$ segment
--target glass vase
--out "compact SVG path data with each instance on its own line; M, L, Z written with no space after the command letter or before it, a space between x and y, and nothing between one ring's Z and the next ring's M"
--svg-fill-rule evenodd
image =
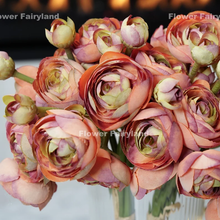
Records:
M152 203L154 192L152 192L148 194L141 200L136 200L135 202L136 220L144 220L142 219L151 220L200 220L204 220L205 203L203 199L196 198L192 197L188 197L184 195L179 195L178 193L174 203L170 205L164 207L163 212L157 217L156 217L149 213L149 205L152 204Z
M178 220L204 220L204 213L205 207L204 200L200 199L177 194L175 202L172 204L164 207L163 213L160 216L156 217L149 214L149 208L152 203L153 199L154 191L149 193L142 199L138 200L133 197L130 198L131 206L132 208L132 202L134 210L133 214L123 218L118 215L119 211L119 200L118 195L115 196L113 192L113 194L106 188L96 185L98 186L91 186L87 188L89 190L87 199L89 200L90 208L89 212L90 220L104 220L102 219L109 220ZM135 202L133 204L132 200Z

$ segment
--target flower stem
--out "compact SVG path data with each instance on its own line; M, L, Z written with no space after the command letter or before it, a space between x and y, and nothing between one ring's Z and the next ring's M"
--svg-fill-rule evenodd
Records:
M68 58L69 59L75 61L75 59L70 48L66 48L68 49L65 49L66 54Z
M31 84L33 83L34 79L21 73L16 70L15 71L13 75L13 77L19 78L20 79Z
M102 136L101 137L101 148L104 149L108 151L109 150L108 147L108 143L110 135L110 132L104 132Z
M134 220L135 218L134 199L133 195L132 195L129 187L125 187L120 193L117 189L112 189L113 203L114 204L115 220Z
M201 65L195 62L190 72L189 71L189 75L188 75L191 80L192 83L197 74L198 70L199 69Z
M220 79L217 79L214 83L211 90L212 90L213 93L216 94L219 92L220 88Z

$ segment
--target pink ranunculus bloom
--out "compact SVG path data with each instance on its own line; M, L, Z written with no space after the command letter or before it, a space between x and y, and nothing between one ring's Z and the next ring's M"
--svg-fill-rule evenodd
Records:
M102 57L99 64L87 69L80 80L79 86L80 88L80 95L84 100L86 110L92 120L101 130L108 131L116 129L126 124L137 114L139 110L146 107L152 95L152 75L150 71L146 71L137 63L129 57L123 54L115 52L106 52Z
M0 164L0 183L3 187L9 194L15 198L19 199L23 204L27 205L31 205L35 207L37 207L41 210L46 206L51 199L53 195L56 191L57 190L57 186L55 182L53 182L49 181L46 185L43 181L38 183L33 183L27 182L21 177L18 165L14 160L10 158L5 158Z
M212 199L208 202L205 213L205 219L208 220L220 220L220 197L219 197L215 199Z
M77 111L60 110L56 109L47 111L48 115L38 120L35 124L32 130L33 140L33 152L40 166L41 171L46 178L52 181L59 182L63 182L69 180L81 178L88 174L96 162L96 158L101 142L99 132L93 123L81 114L83 112Z
M28 95L31 99L35 101L36 97L36 92L31 84L22 80L18 78L14 77L15 83L15 85L16 93L25 95L29 94ZM28 66L23 66L18 68L17 71L34 79L36 79L38 69L37 67L26 65Z
M121 39L120 33L115 32L111 32L107 30L101 29L100 28L96 30L93 35L93 40L97 47L100 53L103 54L108 51L110 51L121 52L123 48L124 47L122 42Z
M166 29L163 28L163 25L160 25L160 27L156 29L152 36L150 40L150 44L154 47L160 47L168 49L167 43L166 40Z
M140 17L135 17L129 16L122 21L121 30L121 37L124 44L129 48L139 48L145 45L149 36L148 26L144 19Z
M24 125L29 123L36 117L37 113L37 108L34 101L29 97L25 95L19 94L14 94L16 95L12 96L7 95L3 97L3 100L6 105L5 112L6 119L10 122L21 125Z
M182 134L174 116L170 110L164 108L156 103L152 102L148 104L147 108L139 112L134 119L125 126L121 133L120 140L123 151L129 161L134 165L139 168L147 170L159 170L163 169L168 166L174 162L177 162L182 152L183 145Z
M81 65L74 61L68 59L56 57L48 57L43 59L40 63L37 75L37 77L33 83L33 86L38 96L36 106L45 106L47 103L47 106L52 107L64 108L70 105L75 104L84 104L79 95L78 84L79 80L84 72L85 71ZM38 101L39 97L43 101ZM41 103L46 103L44 104Z
M185 63L194 63L195 61L201 65L207 65L213 62L217 57L219 53L219 47L220 43L219 39L220 35L219 26L219 20L215 18L212 14L202 11L195 11L185 15L180 15L174 18L170 23L167 29L166 34L166 38L168 47L170 51L176 58Z
M118 159L110 154L110 153L103 149L100 149L98 153L96 162L89 174L82 178L77 181L82 182L89 185L94 185L98 184L105 187L110 188L118 188L119 190L120 191L130 184L131 178L131 171L129 167Z
M58 48L69 48L72 43L73 43L75 36L76 32L75 29L75 25L73 21L68 17L66 22L64 19L56 19L51 23L51 27L49 32L46 28L45 33L47 38L49 42L53 45Z
M79 30L79 39L77 39L77 42L74 42L74 47L73 51L79 62L88 63L92 63L97 62L100 58L102 56L93 40L93 37L94 33L98 28L106 30L112 32L120 29L120 23L117 19L113 18L106 18L108 17L101 19L90 19L85 22Z
M32 150L32 135L31 131L34 125L35 121L34 123L25 125L18 125L10 123L9 122L6 124L7 138L10 144L10 148L12 153L13 153L14 159L17 163L19 167L20 171L20 176L28 182L39 182L43 180L43 175L40 169L40 167L37 161L34 157Z
M148 49L145 51L139 51L135 53L132 53L132 58L137 62L144 67L147 66L151 66L161 74L159 75L170 75L176 73L187 74L187 70L185 64L184 64L175 58L166 48L156 47L157 48L152 48Z
M191 196L204 199L212 199L220 197L220 176L219 172L220 166L220 152L216 150L210 150L199 152L193 152L186 156L180 163L178 167L177 176L177 184L179 192L187 196Z
M157 170L146 170L139 168L135 167L133 171L131 184L130 185L131 190L133 195L139 200L143 198L147 193L159 188L164 184L175 176L177 171L177 164L173 163L163 169Z
M220 124L220 119L219 99L208 89L204 85L210 86L205 80L206 84L202 85L198 79L194 84L183 91L182 107L174 111L177 121L182 131L185 146L193 150L200 150L200 148L211 148L219 146L220 134L219 130Z
M11 57L9 57L7 53L3 51L0 51L0 80L5 80L9 78L14 74L15 68L15 64Z

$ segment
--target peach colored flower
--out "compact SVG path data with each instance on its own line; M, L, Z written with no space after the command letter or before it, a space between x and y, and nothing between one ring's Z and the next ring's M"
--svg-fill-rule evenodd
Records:
M184 145L189 148L193 150L200 150L200 148L211 148L215 147L219 145L220 131L219 127L220 127L219 115L220 111L219 106L219 101L215 95L207 88L205 86L201 85L201 81L197 80L198 83L194 84L183 91L182 107L174 111L175 116L182 131L184 140ZM205 80L204 82L209 86L209 85Z
M139 110L146 107L152 94L152 75L150 71L146 71L137 63L127 56L123 54L115 52L106 52L100 60L100 64L93 66L86 70L79 82L80 94L84 101L86 109L90 117L96 125L98 127L103 130L107 131L116 129L126 124L137 114Z
M9 78L14 74L15 68L15 64L11 57L9 57L7 53L3 51L0 51L0 80L4 80Z
M160 187L175 176L177 171L177 164L172 163L172 164L163 169L157 170L146 170L139 168L134 168L132 176L132 180L130 186L133 195L139 200L143 198L147 193L159 188Z
M148 26L144 19L140 17L133 17L130 15L122 21L121 28L121 37L124 44L129 48L139 48L145 45L146 42L149 36Z
M220 176L219 172L220 166L220 152L216 150L208 150L203 152L193 152L185 157L180 163L178 167L177 176L177 184L179 192L187 196L191 196L204 199L211 199L216 198L220 196Z
M120 29L120 23L117 19L113 18L106 18L108 17L101 19L90 19L85 22L79 30L79 39L75 43L73 51L79 62L88 63L92 63L97 62L100 58L102 56L93 40L93 36L95 31L99 28L99 29L103 29L112 32Z
M160 25L160 27L156 29L152 36L150 40L150 44L154 47L160 47L168 49L167 43L166 40L166 29L163 28L163 25Z
M79 112L75 111L59 110L53 110L47 111L48 115L37 121L32 130L33 140L33 152L40 166L42 172L46 178L52 181L61 182L69 180L82 178L89 173L95 163L98 150L100 146L100 137L97 129L93 123Z
M39 97L42 100L40 101L37 100L36 106L48 106L53 107L64 108L70 105L75 104L84 104L79 96L78 83L80 78L85 71L81 65L74 61L68 59L56 57L48 57L43 59L40 63L37 75L37 77L33 83L33 86Z
M50 200L57 189L57 187L56 183L50 181L46 184L42 182L38 183L33 183L27 182L20 176L18 164L12 159L8 158L5 158L0 164L0 183L3 187L9 194L15 198L19 199L23 204L27 205L31 205L35 207L37 207L41 210L45 207Z
M219 53L219 47L220 43L219 39L220 37L219 24L219 20L215 18L212 14L202 11L195 11L185 15L180 15L173 19L170 23L167 29L166 34L166 38L168 47L170 51L176 58L185 63L194 63L194 59L198 63L202 65L207 65L213 62Z
M34 101L29 97L25 95L19 94L14 94L16 95L12 96L7 95L3 97L3 100L6 105L7 105L5 109L5 116L7 120L13 123L21 125L24 125L29 123L36 117L37 113L37 108Z
M56 19L51 23L51 27L49 32L46 28L45 31L45 33L48 40L51 44L58 48L69 48L73 42L75 38L76 31L75 30L75 25L73 21L68 17L66 22L64 19Z
M98 184L105 187L110 188L118 188L119 190L120 191L130 184L131 178L131 171L129 167L118 159L105 150L101 149L100 149L98 153L96 162L91 171L86 176L81 179L77 181L82 182L89 185L93 185Z
M178 125L174 116L171 111L162 107L158 104L153 102L148 104L147 108L139 112L133 120L128 124L124 128L121 133L120 138L121 146L124 153L129 161L134 165L139 168L147 170L159 170L164 168L168 166L174 162L177 162L182 152L183 144L182 136L181 131Z
M205 213L205 219L208 220L220 220L220 197L218 197L218 198L210 200L207 205L207 207Z
M37 161L34 157L32 150L32 135L31 131L35 123L34 120L32 124L22 125L18 125L10 123L9 122L6 124L7 138L10 144L10 148L12 153L13 153L14 158L18 165L20 170L20 174L24 180L25 179L28 182L39 182L43 180L43 175L41 171Z

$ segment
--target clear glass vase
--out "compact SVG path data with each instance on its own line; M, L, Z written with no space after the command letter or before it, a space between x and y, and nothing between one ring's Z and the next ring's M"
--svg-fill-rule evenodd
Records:
M134 199L134 208L135 212L128 217L122 218L117 215L118 211L117 204L117 196L112 196L108 189L100 186L92 186L88 188L89 192L88 193L88 197L90 205L90 220L104 220L102 219L109 220L143 220L204 220L204 200L191 197L187 197L183 195L178 194L174 203L168 206L164 207L163 213L159 217L155 217L149 214L149 210L150 204L152 205L154 191L149 193L141 200Z
M151 214L149 214L149 205L152 204L153 196L154 192L152 192L147 195L141 200L136 200L135 205L136 216L136 220L144 220L142 219L151 220L204 220L205 203L203 199L200 199L192 197L188 197L184 195L180 195L178 194L174 203L168 206L164 207L163 213L159 216L155 217Z

